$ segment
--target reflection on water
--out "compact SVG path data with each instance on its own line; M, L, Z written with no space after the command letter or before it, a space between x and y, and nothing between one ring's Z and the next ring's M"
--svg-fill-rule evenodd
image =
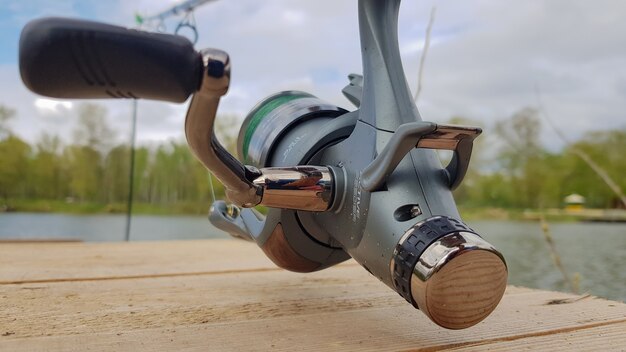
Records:
M626 301L626 224L575 223L553 224L549 226L563 264L570 274L579 273L581 277L580 285L581 291L616 300ZM545 241L539 224L531 222L475 221L468 224L504 254L509 268L509 284L552 290L568 291L568 286L552 262L551 254ZM73 215L16 213L12 214L0 214L0 238L70 238L88 241L119 241L124 239L125 215L91 215L87 216ZM211 226L206 218L183 216L172 217L137 215L132 218L131 240L198 239L207 238L230 238L226 234Z
M0 214L0 238L17 238L21 239L36 238L50 238L79 239L85 241L122 241L125 237L126 217L122 215L75 215L53 214L17 213ZM230 238L227 234L213 227L206 218L197 216L162 216L136 215L132 217L130 237L131 240L158 240L181 239Z
M626 301L626 224L596 223L550 223L550 230L562 263L572 278L576 272L580 274L580 291L616 300ZM569 287L553 263L552 255L544 238L539 223L529 222L512 222L476 221L468 224L503 253L509 267L509 284L568 292Z

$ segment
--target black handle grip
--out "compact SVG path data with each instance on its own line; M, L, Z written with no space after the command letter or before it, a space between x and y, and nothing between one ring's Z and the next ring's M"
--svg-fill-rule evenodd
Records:
M145 32L96 22L61 18L44 18L28 23L23 29L20 40L19 59L21 77L26 86L34 92L46 96L58 98L142 98L175 102L183 102L200 87L203 66L201 55L195 51L190 41L181 36Z

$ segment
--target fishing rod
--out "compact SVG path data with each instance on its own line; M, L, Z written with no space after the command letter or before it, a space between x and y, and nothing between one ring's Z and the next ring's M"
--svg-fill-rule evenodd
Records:
M209 2L217 1L215 0L187 0L166 10L154 15L144 17L139 15L136 16L137 22L142 23L154 21L163 21L169 17L188 13L193 11L197 8Z
M423 121L416 107L406 81L400 58L397 29L400 0L359 0L358 7L363 74L351 74L343 93L354 106L352 111L326 102L309 93L297 91L279 92L261 101L245 118L238 137L238 159L227 151L215 137L214 124L220 100L229 90L232 64L227 53L218 49L195 50L189 40L179 36L144 32L93 22L54 18L33 21L24 28L20 42L20 72L25 85L38 94L60 98L141 98L181 103L193 94L184 123L187 142L195 155L223 184L230 203L219 201L212 203L209 218L214 225L236 237L254 242L278 266L295 272L310 272L324 269L351 258L439 325L451 329L467 328L483 320L496 308L506 289L507 266L501 254L461 220L451 192L462 182L468 168L474 139L482 132L480 128L439 124ZM454 154L449 164L443 168L436 154L437 149L451 150ZM253 208L259 204L270 208L264 216Z
M195 44L198 39L198 34L195 19L193 14L195 9L207 3L217 1L215 0L188 0L176 5L175 5L164 11L150 16L143 16L139 14L135 14L135 22L141 27L151 24L156 23L155 28L160 32L165 32L165 20L170 17L183 15L183 19L178 24L174 31L174 34L179 34L182 28L189 28L193 33L193 38L192 42Z
M184 15L183 19L179 22L173 34L179 34L182 28L189 28L193 33L193 43L195 44L198 39L198 34L193 11L200 6L216 0L187 0L166 10L151 16L142 16L139 14L135 14L135 20L140 29L157 22L156 29L161 32L165 32L165 20L171 16ZM127 201L127 207L124 241L130 241L130 236L134 189L134 174L137 118L138 107L137 100L133 98L132 107L132 115L130 141L131 146L130 150L129 171L129 187ZM215 197L211 179L209 175L209 181L211 185L211 192L214 200Z

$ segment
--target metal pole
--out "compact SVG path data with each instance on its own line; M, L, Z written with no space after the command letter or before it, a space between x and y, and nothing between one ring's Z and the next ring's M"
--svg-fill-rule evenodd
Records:
M136 132L137 110L137 99L133 99L132 125L131 130L130 162L129 171L129 190L127 202L127 217L126 222L125 241L130 241L130 233L132 210L133 199L134 185L134 174L135 154Z

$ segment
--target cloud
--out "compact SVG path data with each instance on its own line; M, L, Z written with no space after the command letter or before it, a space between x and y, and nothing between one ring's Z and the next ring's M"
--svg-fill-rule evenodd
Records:
M442 122L457 114L481 121L487 135L493 133L491 128L496 121L507 118L520 108L537 105L536 86L540 91L545 107L563 131L574 138L579 138L592 129L623 128L625 124L626 94L626 46L622 45L626 26L622 15L626 9L626 3L604 0L591 2L562 0L518 1L469 0L452 2L437 1L437 15L433 29L432 46L426 61L422 92L418 106L424 119ZM341 107L352 108L340 91L347 82L347 74L361 71L361 64L357 9L357 1L306 0L212 1L194 12L200 36L197 47L216 47L229 52L233 65L231 87L220 108L220 113L244 115L261 99L284 89L302 89ZM101 2L64 1L35 14L62 15L67 13L134 27L134 13L149 15L170 7L175 0L141 0ZM18 110L18 119L12 125L19 134L31 140L43 129L65 133L72 125L46 123L33 104L37 97L22 88L16 66L0 65L0 102ZM404 0L400 9L399 41L409 86L414 89L425 28L434 0L420 1ZM140 102L138 134L143 141L181 138L186 105ZM128 131L131 102L106 102L111 122L121 132ZM555 149L562 145L546 127L543 141ZM13 16L22 20L35 13L31 6L29 11L14 9ZM179 19L172 18L165 23L171 32Z
M550 115L567 134L579 138L591 129L625 127L623 112L626 105L618 82L626 77L626 71L622 64L626 58L626 47L618 44L623 41L626 24L615 14L624 11L626 4L604 1L591 3L563 1L510 2L476 1L474 10L464 15L472 17L473 23L465 25L466 29L454 38L432 48L427 59L423 84L424 88L419 106L425 119L444 120L455 113L481 119L488 128L497 120L505 118L525 106L537 106L535 87L539 87L545 105L550 111ZM451 3L441 2L434 29L447 26L447 22L459 16ZM406 70L409 77L416 77L418 56L405 56ZM549 130L545 129L544 141L554 148L562 145ZM438 22L444 17L444 23Z
M59 115L66 114L72 109L73 103L69 101L52 99L44 98L37 98L34 102L35 107L41 115L46 116L55 116Z

